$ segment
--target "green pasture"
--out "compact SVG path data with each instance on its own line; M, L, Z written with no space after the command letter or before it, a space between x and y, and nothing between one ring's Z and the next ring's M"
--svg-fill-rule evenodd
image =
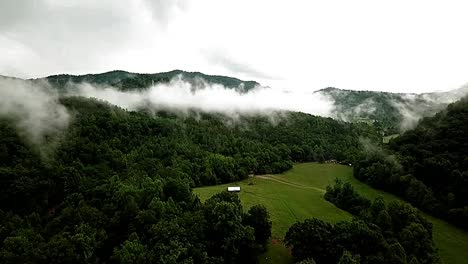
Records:
M275 243L270 244L268 250L260 259L261 263L293 263L288 254L288 250L279 242L284 236L290 225L298 221L313 217L332 222L351 219L351 215L323 199L326 186L333 184L335 177L351 183L360 194L372 199L381 194L387 201L399 199L392 195L372 188L365 184L360 182L353 177L352 168L348 166L333 164L304 163L295 165L291 170L279 175L267 175L252 177L240 182L222 185L197 188L193 190L203 201L218 192L226 190L227 186L241 186L240 198L245 210L256 204L262 204L266 206L270 214L272 222L272 238ZM455 227L440 219L425 215L433 224L434 238L444 262L448 264L468 263L468 232Z

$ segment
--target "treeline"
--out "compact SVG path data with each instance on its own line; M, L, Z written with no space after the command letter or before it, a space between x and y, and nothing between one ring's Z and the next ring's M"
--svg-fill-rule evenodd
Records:
M414 205L429 213L445 219L461 227L468 228L468 177L468 99L464 98L460 101L449 105L447 109L430 118L424 118L415 129L407 132L390 142L388 153L376 152L367 155L355 163L354 170L355 177L375 187L389 191L402 197Z
M390 264L441 263L432 238L432 225L421 216L416 209L404 203L394 202L386 204L380 196L372 202L356 193L351 185L337 180L333 187L327 187L325 198L340 208L348 211L356 216L352 221L344 221L333 224L328 223L315 218L299 222L290 227L285 238L286 244L292 247L292 256L300 263L336 263L342 264L349 263L386 263Z
M70 83L78 83L85 82L93 84L112 86L122 90L138 90L145 89L156 84L164 84L168 83L175 78L179 77L184 81L188 82L199 88L203 88L204 84L214 85L212 84L222 85L227 88L238 90L240 92L246 92L260 85L260 84L254 81L243 81L232 77L212 75L208 75L198 72L188 72L180 70L173 70L173 71L150 74L134 73L123 71L113 71L97 74L75 75L64 74L48 76L46 79L50 84L59 89L70 88L66 86Z
M159 112L155 114L127 111L97 100L73 97L60 99L72 115L71 126L60 134L46 134L40 144L29 141L10 118L0 120L0 263L146 263L229 263L250 262L258 253L272 231L265 208L255 207L244 215L237 197L222 193L202 204L191 192L191 187L230 182L244 179L251 173L278 173L291 168L293 162L332 159L353 161L360 149L359 135L375 137L373 130L366 126L359 126L299 113L282 113L270 116L245 116L234 119L219 114Z
M222 192L202 203L192 194L188 185L176 180L155 180L147 177L128 179L113 177L100 183L85 194L75 193L69 195L55 212L50 212L49 217L44 217L38 212L32 212L21 217L11 212L0 211L1 231L0 263L7 263L186 263L255 263L258 253L263 252L271 232L271 224L268 213L263 206L253 206L245 214L236 194Z

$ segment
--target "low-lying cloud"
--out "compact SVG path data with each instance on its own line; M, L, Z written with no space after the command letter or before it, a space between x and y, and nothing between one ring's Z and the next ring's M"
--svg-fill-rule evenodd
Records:
M172 110L185 111L190 109L208 112L217 112L229 115L268 113L279 110L290 111L298 111L311 114L323 116L329 116L333 107L333 103L330 98L320 94L314 93L289 92L270 88L261 87L257 87L247 92L238 91L241 89L230 89L218 84L214 84L208 83L203 80L195 82L188 82L179 77L172 80L166 84L157 84L143 90L137 91L121 91L113 87L97 86L88 83L74 84L74 92L69 95L75 95L100 99L119 106L129 110L135 110L144 107L149 107L156 110Z
M468 94L468 84L458 89L446 92L441 92L422 94L408 94L402 95L402 101L392 101L393 106L397 109L402 117L400 124L400 130L403 131L413 129L423 117L431 116L445 108L449 104L459 99Z
M58 93L45 81L26 81L18 79L0 77L0 117L12 120L20 135L33 144L42 144L46 135L53 135L68 127L70 116L65 107L58 102Z
M60 96L79 96L103 100L128 110L136 110L145 109L153 111L164 110L179 112L188 112L192 110L221 113L233 118L237 118L241 115L260 114L276 117L278 111L297 111L324 116L329 116L333 105L331 99L321 94L311 93L288 92L264 87L256 87L246 92L242 86L235 88L227 88L222 85L209 83L202 79L187 81L179 76L168 83L153 85L145 89L139 90L122 91L115 87L107 86L102 86L86 83L69 83L66 94L60 93L45 80L26 80L4 77L0 77L0 117L11 121L17 129L19 135L28 142L38 147L43 155L43 146L58 142L53 140L62 132L66 130L70 122L70 115L66 108L59 101Z
M70 83L66 92L63 96L79 96L100 99L129 110L135 110L146 109L152 111L166 110L178 112L188 112L192 110L206 112L217 112L235 118L241 115L263 114L275 117L274 113L281 111L295 111L327 117L332 117L346 121L354 120L345 113L355 117L372 114L376 111L376 102L371 99L366 100L357 107L350 109L339 109L331 96L323 93L288 91L258 86L246 92L242 86L236 88L227 88L222 85L210 83L202 79L187 80L179 76L166 83L159 83L144 89L123 91L115 87L83 83ZM36 145L44 143L46 138L50 138L68 127L70 120L70 116L65 107L59 103L59 93L47 81L34 81L0 77L0 118L6 118L12 120L20 135ZM449 103L458 99L467 93L468 88L464 87L451 92L416 95L402 95L402 100L393 100L392 104L397 108L403 118L401 125L401 131L413 128L421 117L430 115L442 109Z
M348 122L353 122L361 118L367 118L372 115L376 112L378 106L375 101L371 98L367 98L361 103L356 106L352 107L346 107L342 105L335 105L332 117L336 119L341 120Z

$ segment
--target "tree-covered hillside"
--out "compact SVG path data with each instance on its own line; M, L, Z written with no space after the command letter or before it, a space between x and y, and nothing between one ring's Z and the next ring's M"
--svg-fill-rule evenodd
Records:
M355 165L355 176L360 179L376 187L388 190L403 197L415 205L435 215L443 217L456 224L468 228L468 196L466 190L468 190L468 98L466 97L461 100L448 106L446 110L437 113L434 117L424 118L414 130L410 130L390 142L388 155L393 153L394 157L379 153L373 153Z
M223 115L193 112L183 115L160 111L154 115L143 112L130 112L104 102L80 97L69 97L59 99L72 115L72 121L67 129L58 134L46 134L39 146L18 133L13 117L0 119L0 262L5 263L103 263L226 263L253 262L269 235L268 213L261 206L244 213L237 197L223 193L202 204L192 193L190 187L195 186L231 182L246 178L251 173L277 173L291 168L293 162L332 159L353 161L360 150L359 136L379 139L369 126L342 122L300 113L280 113L270 116L242 116L235 119Z
M204 81L208 84L215 84L222 85L228 88L237 89L242 92L248 91L261 84L254 81L243 81L232 77L212 75L208 75L198 72L189 72L178 70L172 70L174 71L150 74L132 73L124 71L114 71L98 74L75 75L63 74L49 76L45 78L54 86L60 88L65 87L67 83L71 82L76 83L87 82L93 84L98 84L112 86L123 90L144 89L155 84L166 83L170 82L173 78L180 76L185 81L195 84L200 87L204 85Z
M341 120L346 120L352 122L364 122L372 124L386 135L398 133L403 130L409 129L416 124L419 118L431 116L445 108L450 103L468 93L468 87L463 87L459 89L447 92L439 92L420 94L390 93L386 92L342 90L335 88L328 88L316 91L333 98L335 107L333 111L333 116Z

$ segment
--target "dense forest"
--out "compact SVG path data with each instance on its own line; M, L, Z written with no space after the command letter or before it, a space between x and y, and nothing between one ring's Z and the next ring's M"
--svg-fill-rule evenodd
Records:
M202 203L192 194L191 187L237 181L246 178L248 174L278 173L291 168L293 162L334 159L353 162L361 150L360 136L379 139L374 130L367 125L346 123L300 113L280 113L270 116L241 116L234 119L223 115L194 112L184 114L167 112L152 113L127 111L99 100L68 96L59 100L73 116L69 128L57 134L46 134L40 145L30 142L18 130L12 117L0 119L0 262L5 263L142 263L146 262L169 263L226 263L253 262L270 235L271 229L268 213L264 207L256 206L244 212L236 195L222 193Z
M461 100L448 106L446 110L440 112L433 117L424 118L414 130L408 131L399 137L392 140L386 150L369 152L355 164L354 169L355 177L375 187L389 191L398 195L425 211L448 220L453 223L468 229L468 98L466 97Z
M385 203L380 196L372 202L356 193L350 184L336 180L335 186L328 186L324 198L333 203L338 207L352 213L356 217L351 221L344 221L333 224L325 222L315 218L296 223L289 228L284 241L292 248L292 255L298 263L328 263L381 264L385 263L392 264L441 263L432 238L432 225L423 218L416 209L407 204L400 202Z

